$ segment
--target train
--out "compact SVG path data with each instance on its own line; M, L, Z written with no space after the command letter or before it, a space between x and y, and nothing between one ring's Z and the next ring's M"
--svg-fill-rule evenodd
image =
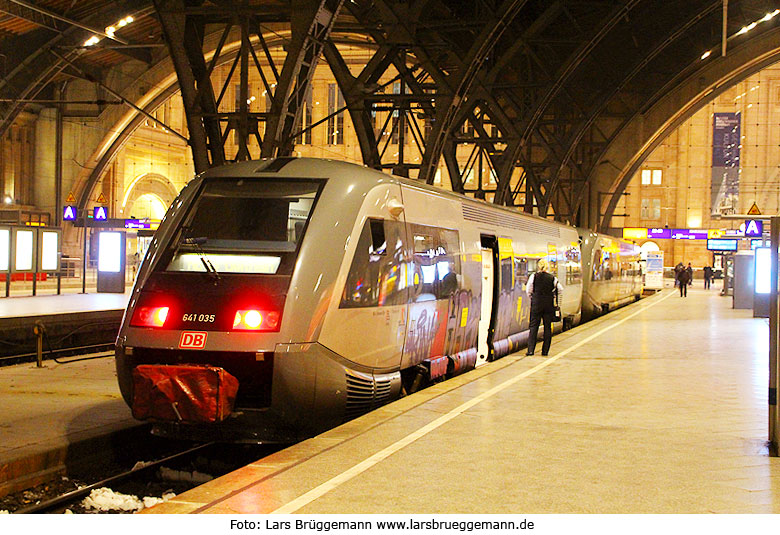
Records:
M140 267L116 342L116 367L120 391L136 418L150 421L156 435L197 440L286 444L313 436L432 383L455 376L521 349L527 341L531 305L524 286L544 258L565 289L559 297L562 320L556 330L569 328L641 296L643 287L637 245L346 162L306 158L280 158L230 164L201 173L186 185L165 214Z

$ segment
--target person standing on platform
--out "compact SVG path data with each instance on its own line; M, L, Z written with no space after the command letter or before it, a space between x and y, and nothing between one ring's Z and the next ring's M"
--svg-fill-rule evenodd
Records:
M537 263L537 271L531 275L527 283L527 292L531 299L530 326L527 351L527 355L534 355L539 326L543 320L544 326L542 355L547 356L550 348L552 335L552 324L556 299L564 289L556 277L547 272L548 264L546 260L542 259Z
M687 297L687 287L691 280L691 272L684 268L680 270L677 276L677 281L680 291L680 297Z
M680 274L684 269L684 266L682 262L678 262L674 269L675 277L674 281L676 288L679 284L679 280Z
M711 280L713 277L713 272L712 267L708 266L703 267L704 287L705 289L709 289L711 285Z
M686 268L685 268L688 273L688 284L691 285L693 284L693 271L691 263L689 262Z

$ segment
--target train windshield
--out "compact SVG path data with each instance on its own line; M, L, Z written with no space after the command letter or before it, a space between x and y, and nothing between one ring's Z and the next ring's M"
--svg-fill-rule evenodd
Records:
M301 180L278 181L249 179L213 179L206 182L186 218L177 238L172 244L166 272L207 272L217 275L222 273L291 274L298 246L322 185L323 181Z

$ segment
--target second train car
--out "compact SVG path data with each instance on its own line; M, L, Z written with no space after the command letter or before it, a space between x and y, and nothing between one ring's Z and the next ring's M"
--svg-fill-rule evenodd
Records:
M524 285L544 257L565 288L559 300L566 328L581 320L584 289L605 289L601 268L609 265L621 242L590 234L601 249L583 248L576 228L462 196L353 164L328 160L282 158L234 164L210 170L194 178L175 200L152 241L141 268L117 339L116 358L119 385L125 400L133 409L149 400L139 399L139 369L163 373L166 382L152 385L174 412L150 411L156 434L196 439L263 442L290 442L314 435L419 388L424 383L463 372L522 348L527 338L530 306ZM238 382L233 410L209 421L199 421L196 398L218 394L204 376L194 381L203 392L176 393L177 371L184 364L225 372ZM604 310L623 300L598 295L588 307ZM614 280L636 279L637 271L625 270ZM590 261L596 249L599 268Z

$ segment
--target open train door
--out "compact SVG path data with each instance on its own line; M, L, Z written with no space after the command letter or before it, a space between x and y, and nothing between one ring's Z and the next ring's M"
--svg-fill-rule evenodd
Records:
M481 235L482 259L481 311L479 324L478 341L478 354L476 367L492 360L493 350L492 344L495 327L497 300L496 270L498 265L498 243L495 236Z

